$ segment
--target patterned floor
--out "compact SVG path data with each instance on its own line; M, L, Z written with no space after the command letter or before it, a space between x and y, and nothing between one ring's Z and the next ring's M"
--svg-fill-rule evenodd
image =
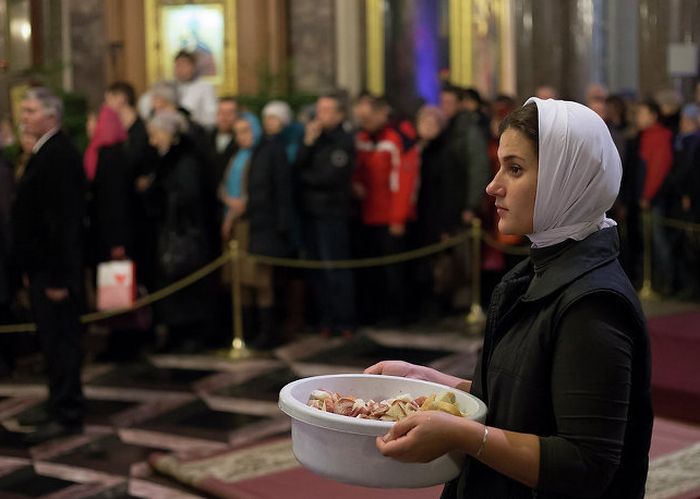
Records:
M439 488L404 491L379 491L341 485L316 477L300 468L290 451L289 420L276 408L279 389L294 378L320 374L356 372L380 359L397 358L430 365L459 376L468 376L472 372L481 343L480 337L464 333L462 318L455 318L432 328L417 328L411 331L367 330L349 340L305 337L275 351L272 356L235 361L213 355L156 355L136 364L90 364L84 371L85 392L88 402L88 417L85 433L30 448L23 443L17 417L42 410L45 387L37 369L26 369L12 379L0 379L0 498L179 498L216 496L249 499L284 497L314 498L328 494L341 499L345 497L420 499L439 496ZM648 498L700 498L692 492L700 489L700 428L660 420L655 435L656 456L648 485Z
M103 497L196 497L200 492L184 483L155 472L148 462L153 456L209 455L247 446L274 437L283 437L282 445L287 452L282 459L289 467L299 467L288 451L289 420L276 408L279 389L291 380L310 375L341 372L361 372L365 366L383 358L401 358L427 364L464 375L472 370L480 344L480 339L453 332L436 335L369 330L349 340L308 337L279 349L272 356L233 362L214 355L187 356L177 355L155 355L138 364L91 364L84 370L84 387L89 407L85 433L29 448L20 437L29 428L18 426L17 417L42 411L45 390L42 378L35 368L24 370L13 378L0 380L0 497L98 498ZM245 459L247 471L239 473L238 479L250 479L280 468L274 457L271 466L249 458ZM268 457L283 455L268 452Z

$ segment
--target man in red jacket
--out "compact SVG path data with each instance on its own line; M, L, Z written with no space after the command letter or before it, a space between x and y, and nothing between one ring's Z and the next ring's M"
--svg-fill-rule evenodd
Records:
M406 154L407 149L403 135L389 124L390 107L384 97L365 97L366 112L359 114L361 131L356 136L357 161L353 179L353 190L361 205L361 216L366 235L365 240L367 254L377 256L397 253L405 250L406 223L414 217L417 162L409 160L414 156ZM386 283L384 294L371 301L379 308L385 302L392 320L405 321L406 302L404 276L400 265L384 267L384 275L377 275L378 279Z
M655 222L653 226L653 262L655 282L658 290L665 294L672 292L672 278L673 274L671 248L664 228L657 219L666 215L666 196L664 185L672 166L673 160L673 133L658 122L661 114L658 104L652 100L647 100L640 103L637 110L636 122L639 133L639 148L638 155L644 171L641 195L639 202L640 208L644 210L651 209Z

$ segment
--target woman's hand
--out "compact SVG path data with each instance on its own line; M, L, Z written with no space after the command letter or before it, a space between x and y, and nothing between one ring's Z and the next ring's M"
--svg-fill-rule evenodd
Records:
M471 391L471 381L466 380L442 373L432 368L412 364L402 361L393 361L382 361L365 369L364 374L371 374L403 377L422 380L429 381L467 392Z
M383 455L403 462L426 463L435 459L449 452L460 449L460 443L466 440L468 431L467 420L439 411L419 411L406 418L395 423L385 436L376 438L376 446Z
M58 303L63 301L67 299L69 295L68 288L45 288L45 294L50 301Z
M126 254L125 247L123 246L116 246L111 248L110 252L110 256L112 260L121 260L126 259Z
M367 195L367 190L364 186L364 185L358 182L353 182L352 185L352 191L355 198L361 201L365 199Z
M226 205L233 214L238 217L242 216L245 213L247 205L247 199L244 197L237 197L227 196L224 201Z
M426 367L412 364L402 361L395 361L382 361L365 369L364 374L372 374L393 376L402 377L425 380L430 380L428 376L428 370Z
M227 243L231 239L234 219L233 213L230 210L225 216L222 223L221 230L221 236L222 242Z
M389 234L394 237L402 237L405 233L406 227L405 229L405 224L395 223L393 223L389 225Z
M136 178L135 183L135 188L138 193L143 193L148 190L151 186L153 182L153 177L151 176L143 175Z

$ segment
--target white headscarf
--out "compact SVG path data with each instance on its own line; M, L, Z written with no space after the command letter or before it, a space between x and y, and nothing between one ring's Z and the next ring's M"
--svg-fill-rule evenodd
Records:
M290 107L286 102L279 100L274 100L267 103L262 110L262 114L263 118L270 116L276 116L282 123L283 127L287 126L291 123L292 117L292 111Z
M622 173L621 160L606 124L594 111L579 103L552 99L544 100L532 96L526 103L535 103L538 111L539 139L539 159L537 187L532 234L527 235L534 247L550 246L569 239L582 240L595 231L616 225L615 221L606 217L605 212L611 208L618 194Z

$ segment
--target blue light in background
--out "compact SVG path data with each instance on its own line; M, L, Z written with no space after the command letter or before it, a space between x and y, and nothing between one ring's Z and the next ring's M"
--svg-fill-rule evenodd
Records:
M438 102L440 88L438 75L439 69L439 12L438 3L433 0L415 0L414 33L414 55L416 91L427 103L434 104Z

